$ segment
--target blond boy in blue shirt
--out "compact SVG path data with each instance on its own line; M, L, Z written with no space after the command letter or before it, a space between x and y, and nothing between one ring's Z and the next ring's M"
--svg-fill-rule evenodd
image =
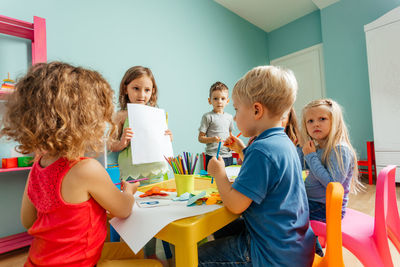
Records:
M237 138L230 136L233 140L242 146L244 155L243 165L235 182L231 185L227 177L222 158L217 159L213 157L209 162L208 173L215 178L220 194L225 206L232 212L238 214L242 213L244 223L236 222L237 227L226 236L207 243L199 248L199 266L228 266L238 264L242 266L312 266L314 255L315 237L309 225L309 214L307 198L302 177L302 169L295 147L281 126L281 120L289 111L295 100L297 89L297 82L292 72L272 66L261 66L253 69L237 82L233 90L233 100L236 113L234 119L239 129L245 137L258 136L249 148L244 148L244 144Z

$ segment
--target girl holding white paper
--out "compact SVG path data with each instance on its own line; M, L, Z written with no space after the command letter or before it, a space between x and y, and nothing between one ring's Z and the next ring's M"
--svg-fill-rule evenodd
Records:
M120 139L108 146L110 151L119 152L118 161L120 172L120 180L127 180L145 177L150 179L141 182L141 184L149 184L161 182L168 171L168 166L166 161L161 161L149 163L135 164L132 163L132 154L130 142L134 134L132 130L129 126L127 106L128 103L147 105L153 107L157 107L158 89L154 77L150 69L142 66L134 66L127 70L120 84L119 101L121 110L117 113L116 122ZM145 253L148 258L157 258L155 254L156 242L154 237L145 247ZM168 128L164 135L169 135L172 142L172 133Z
M154 77L150 69L142 66L135 66L127 70L120 84L119 101L121 110L117 114L116 119L116 123L118 126L119 140L109 145L109 150L116 152L120 152L118 158L118 162L121 175L121 180L127 180L145 177L149 179L140 183L143 185L162 181L164 176L168 170L168 166L166 161L138 164L132 164L132 156L130 142L134 134L132 130L129 126L128 120L127 103L146 105L153 107L157 107L158 89ZM169 135L172 142L172 133L168 128L164 135Z

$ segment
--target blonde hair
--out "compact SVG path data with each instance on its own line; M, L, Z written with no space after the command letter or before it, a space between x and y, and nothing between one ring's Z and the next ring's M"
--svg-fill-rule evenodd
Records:
M307 131L306 122L306 112L312 108L322 106L326 107L330 114L331 128L326 140L325 149L321 160L324 165L332 172L333 167L329 159L331 151L334 151L340 169L343 175L345 175L341 151L337 149L338 144L345 143L350 150L353 157L353 173L351 183L351 188L354 193L358 191L362 186L358 177L358 171L357 156L355 151L350 142L348 131L343 118L342 109L338 103L330 99L321 99L312 101L303 108L302 113L302 119L301 136L303 144L311 138ZM334 180L337 177L333 177Z
M154 107L157 105L158 93L158 89L153 74L149 68L141 66L134 66L127 70L122 79L120 85L119 95L119 99L120 109L122 110L126 110L127 108L127 103L130 103L129 98L127 94L127 86L134 80L142 77L143 76L147 76L152 82L153 83L152 94L148 103L148 105Z
M116 127L112 120L114 109L112 101L113 97L113 90L103 77L97 72L59 62L40 63L33 66L28 70L27 74L16 83L16 91L10 97L6 105L7 109L3 119L4 128L0 132L1 136L5 136L18 142L17 151L25 154L30 153L35 153L39 156L45 154L50 156L63 157L72 160L79 158L86 152L100 153L104 147L103 139L108 123L109 127L109 135L114 135Z
M240 100L249 105L258 102L265 106L272 115L282 117L284 113L290 109L295 101L298 87L296 79L292 71L283 69L275 66L260 66L254 68L247 73L235 84L232 95L239 98Z

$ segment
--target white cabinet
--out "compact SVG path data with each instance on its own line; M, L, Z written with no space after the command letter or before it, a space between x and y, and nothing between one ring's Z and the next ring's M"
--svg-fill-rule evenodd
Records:
M372 113L374 140L377 167L378 171L387 165L392 164L400 166L400 6L387 13L376 20L364 26L366 37L370 90ZM398 168L396 174L396 182L400 182L400 173Z

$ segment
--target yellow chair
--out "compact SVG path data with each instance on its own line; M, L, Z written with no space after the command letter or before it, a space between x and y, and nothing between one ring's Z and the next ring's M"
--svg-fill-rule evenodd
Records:
M142 250L138 254L134 254L129 247L125 242L105 242L102 252L101 257L96 266L99 267L162 267L161 262L151 259L144 259L144 254Z
M316 253L314 258L313 267L337 267L344 266L343 256L342 251L342 237L341 224L342 204L344 193L343 187L340 183L336 182L332 182L328 184L326 192L326 228L327 232L326 237L326 252L324 257L320 257Z

